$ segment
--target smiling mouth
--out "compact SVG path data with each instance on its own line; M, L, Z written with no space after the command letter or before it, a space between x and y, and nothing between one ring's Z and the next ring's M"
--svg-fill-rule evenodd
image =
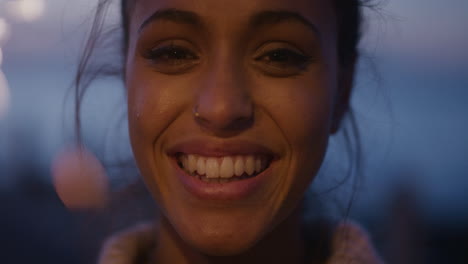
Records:
M212 183L224 183L252 178L260 174L268 168L272 161L272 157L265 155L241 155L217 157L208 157L199 155L182 153L178 153L176 156L178 166L188 174L205 182Z

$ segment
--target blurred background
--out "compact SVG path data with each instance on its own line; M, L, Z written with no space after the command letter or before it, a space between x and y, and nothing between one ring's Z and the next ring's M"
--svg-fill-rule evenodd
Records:
M368 10L355 93L352 102L358 121L365 161L362 168L364 180L359 187L351 215L367 228L381 253L389 263L468 263L468 29L468 0L393 0L384 2L375 10ZM83 233L92 228L96 238L105 234L96 227L105 223L105 217L97 216L90 221L88 212L67 210L53 188L51 165L59 153L73 142L73 102L70 92L74 71L88 31L96 0L0 0L0 258L3 263L29 263L32 259L37 263L86 263L95 256L100 239L84 239ZM123 159L131 155L126 133L124 90L117 78L96 81L87 95L83 108L84 135L88 148L101 159ZM345 168L333 165L342 164L342 143L338 137L332 139L331 147L317 183L325 188L331 182L319 178L331 174L339 175ZM135 170L107 170L112 188L116 189L135 179ZM109 11L109 25L115 25L117 16L116 8ZM116 150L113 142L120 142Z

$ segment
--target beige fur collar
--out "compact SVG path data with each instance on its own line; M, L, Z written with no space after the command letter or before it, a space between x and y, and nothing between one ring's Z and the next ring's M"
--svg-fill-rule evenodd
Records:
M155 246L154 241L155 227L150 224L141 224L116 234L106 241L103 248L99 259L98 264L150 264L148 260L148 255L151 250ZM348 221L338 225L334 232L332 244L332 255L325 264L359 263L360 264L381 264L383 263L375 251L366 232L356 224Z

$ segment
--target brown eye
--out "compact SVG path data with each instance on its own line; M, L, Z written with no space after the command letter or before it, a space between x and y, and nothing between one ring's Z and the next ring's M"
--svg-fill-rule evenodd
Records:
M173 74L180 73L184 72L189 69L193 66L198 63L199 57L195 53L188 49L179 46L171 45L166 46L154 48L145 53L144 57L151 62L151 65L157 70L164 73Z
M300 53L291 49L283 48L276 49L266 52L259 56L255 58L255 61L262 66L264 71L273 75L292 75L297 74L306 69L306 68L310 63L312 59L311 57Z
M257 61L263 62L272 65L280 67L300 67L304 66L304 64L310 60L310 57L288 49L283 48L270 51L256 58Z

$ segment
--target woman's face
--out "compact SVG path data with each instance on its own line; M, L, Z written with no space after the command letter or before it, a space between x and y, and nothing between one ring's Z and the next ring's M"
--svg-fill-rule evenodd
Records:
M130 137L136 161L147 185L168 221L185 243L204 253L219 255L237 254L251 247L291 214L302 198L307 187L320 167L326 149L335 107L335 96L338 86L335 13L329 0L203 0L139 0L131 13L126 72Z

